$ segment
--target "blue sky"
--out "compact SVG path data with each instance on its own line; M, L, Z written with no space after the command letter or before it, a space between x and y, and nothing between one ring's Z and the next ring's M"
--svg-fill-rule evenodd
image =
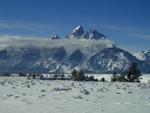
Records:
M112 40L120 47L127 50L133 51L146 50L150 50L150 0L0 0L0 36L6 35L30 37L47 37L54 33L58 33L62 38L75 27L82 24L85 28L86 31L91 28L95 28L99 31L103 33Z

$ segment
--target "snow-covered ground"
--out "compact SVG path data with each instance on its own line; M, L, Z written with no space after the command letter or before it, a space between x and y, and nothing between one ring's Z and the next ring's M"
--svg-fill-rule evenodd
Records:
M56 81L43 80L33 79L29 80L25 77L0 77L0 113L150 113L150 82L146 82L150 77L150 76L146 75L141 79L145 82L139 83L115 83L107 82L103 83L97 82L80 82L56 80Z

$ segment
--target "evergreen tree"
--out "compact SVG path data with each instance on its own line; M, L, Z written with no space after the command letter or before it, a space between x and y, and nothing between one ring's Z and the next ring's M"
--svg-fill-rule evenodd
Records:
M72 74L71 78L72 80L76 80L77 76L77 72L75 68L71 73Z
M58 75L56 74L54 74L54 79L55 81L58 77Z
M116 72L114 72L112 78L111 77L111 82L116 82L117 80L117 76L118 76Z
M80 72L79 70L78 79L80 81L84 81L86 77L85 76L82 70Z
M103 76L100 80L100 82L105 82L106 81L104 77Z
M84 81L86 78L83 72L84 71L77 71L74 69L71 74L72 74L72 78L71 76L72 80L79 81Z
M132 62L129 68L127 73L127 77L129 82L135 82L135 81L139 82L139 77L142 76L142 75L139 69L138 68L137 63L133 62L133 64Z
M61 76L61 80L64 80L64 74L59 75Z

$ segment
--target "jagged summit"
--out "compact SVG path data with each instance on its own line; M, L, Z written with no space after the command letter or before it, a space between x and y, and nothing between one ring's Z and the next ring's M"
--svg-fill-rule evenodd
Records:
M102 40L108 38L103 34L99 32L97 31L99 30L94 29L88 30L90 31L85 31L82 25L80 25L78 26L72 30L72 32L66 35L66 38L69 39L87 39ZM59 35L58 34L54 34L50 36L50 39L56 39L54 40L59 39L60 39Z
M95 29L91 29L91 30L85 32L83 27L82 26L81 24L80 26L78 26L74 29L73 30L71 33L70 32L68 36L67 34L67 38L70 39L96 39L94 40L102 39L106 39L106 36L104 34L100 33Z
M55 40L60 39L59 35L57 34L52 34L50 37L50 39L55 39L53 40L57 39Z
M82 25L77 26L75 29L73 29L72 33L81 33L81 36L84 32L84 29Z
M69 39L81 39L82 35L84 35L84 29L81 24L80 26L78 26L74 29L73 30L67 37Z
M97 39L95 40L101 39L105 39L107 37L101 33L100 33L95 29L93 29L89 31L89 39Z

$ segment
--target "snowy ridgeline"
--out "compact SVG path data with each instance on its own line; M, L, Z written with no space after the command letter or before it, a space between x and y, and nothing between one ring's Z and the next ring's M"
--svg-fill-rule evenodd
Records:
M115 82L116 83L108 82L81 82L57 80L53 81L45 81L37 79L33 79L29 80L25 77L0 77L0 112L3 113L150 113L150 82L144 83L126 83L128 82L123 83ZM109 80L109 74L108 77Z

